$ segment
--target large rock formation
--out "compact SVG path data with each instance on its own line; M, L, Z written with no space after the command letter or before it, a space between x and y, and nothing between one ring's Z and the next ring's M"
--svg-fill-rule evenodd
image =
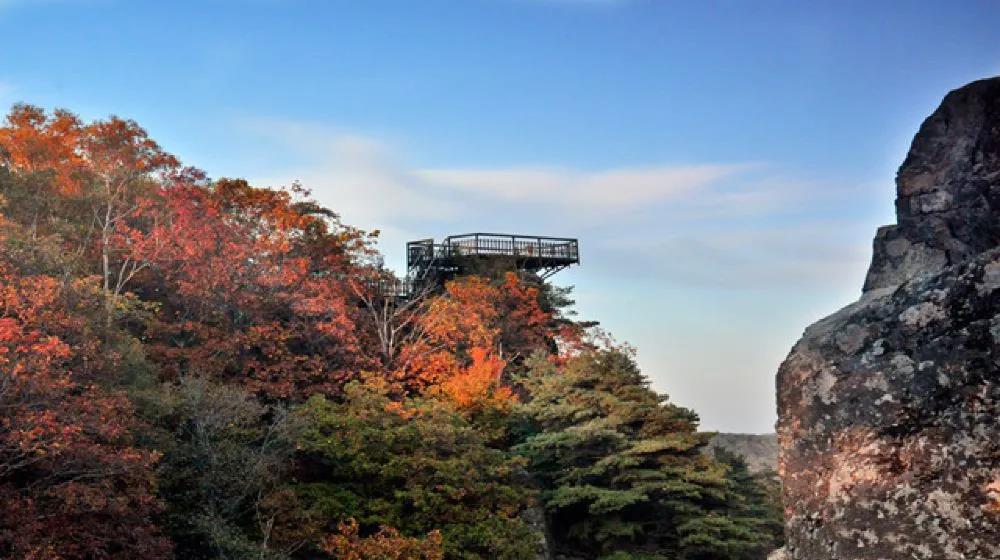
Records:
M897 176L897 225L881 228L875 239L873 259L861 300L809 327L778 372L780 471L784 486L789 558L796 560L906 559L1000 559L1000 77L973 83L948 94L939 108L923 123Z
M875 239L873 260L864 287L865 291L898 285L917 276L937 272L948 266L961 263L1000 244L1000 174L1000 81L995 78L975 82L948 94L938 109L923 123L897 176L897 224L880 228Z

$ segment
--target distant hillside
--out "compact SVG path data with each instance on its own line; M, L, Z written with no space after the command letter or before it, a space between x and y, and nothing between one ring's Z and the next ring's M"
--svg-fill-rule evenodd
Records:
M710 450L718 447L743 456L747 462L749 469L753 472L758 472L769 469L776 470L777 466L779 446L775 434L752 434L720 433L709 444Z

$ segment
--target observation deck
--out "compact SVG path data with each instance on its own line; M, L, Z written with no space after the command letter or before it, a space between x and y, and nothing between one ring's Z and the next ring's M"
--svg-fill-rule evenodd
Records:
M570 266L580 263L578 239L491 233L470 233L445 237L439 244L433 238L407 242L407 281L415 286L431 282L439 284L457 276L480 272L492 266L503 266L519 271L530 271L545 279Z

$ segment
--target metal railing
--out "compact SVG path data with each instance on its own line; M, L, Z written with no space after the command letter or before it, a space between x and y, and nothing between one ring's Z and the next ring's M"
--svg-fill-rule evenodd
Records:
M407 259L410 267L435 260L467 256L505 256L517 258L531 258L555 260L575 263L579 261L578 239L487 233L472 233L447 237L438 245L431 239L416 241L408 243Z

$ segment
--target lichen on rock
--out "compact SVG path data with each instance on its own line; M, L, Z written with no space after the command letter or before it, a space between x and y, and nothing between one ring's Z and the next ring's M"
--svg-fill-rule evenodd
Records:
M777 380L781 477L784 485L788 543L786 553L792 560L932 559L936 560L1000 558L1000 132L1000 78L975 82L951 93L921 127L897 176L897 225L880 228L875 239L873 260L860 300L809 327L780 368Z

